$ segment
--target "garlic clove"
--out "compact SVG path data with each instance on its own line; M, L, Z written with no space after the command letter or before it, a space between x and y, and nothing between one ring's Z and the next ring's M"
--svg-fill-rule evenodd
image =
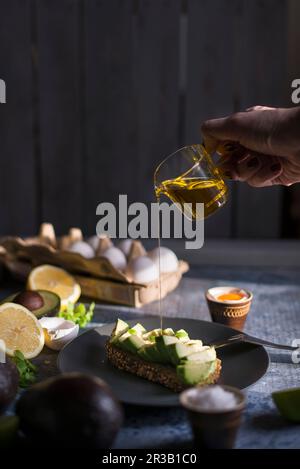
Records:
M45 338L45 343L47 347L53 350L57 351L61 349L69 342L75 338L78 334L79 330L79 326L72 321L66 320L64 318L54 317L42 317L39 321L43 329Z

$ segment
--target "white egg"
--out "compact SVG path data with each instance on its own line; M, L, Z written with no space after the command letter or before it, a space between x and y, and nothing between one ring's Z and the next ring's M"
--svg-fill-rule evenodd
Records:
M178 259L174 252L168 248L164 247L160 247L160 252L158 247L154 249L148 253L149 258L159 267L159 251L160 253L160 260L161 272L163 273L167 273L176 271L178 268Z
M99 243L99 239L97 235L96 235L89 237L86 241L93 249L96 253Z
M68 249L68 251L81 254L83 257L87 258L91 258L95 257L95 253L93 249L87 242L83 241L77 241L71 245Z
M126 257L128 257L133 241L132 239L125 239L121 241L120 241L117 246L123 252Z
M100 256L104 257L109 260L114 267L119 270L124 271L126 267L127 261L126 263L126 258L124 254L119 248L112 246L105 250Z
M147 256L142 256L131 260L128 266L127 273L131 280L138 283L148 283L155 280L159 279L159 272L157 267L155 263Z

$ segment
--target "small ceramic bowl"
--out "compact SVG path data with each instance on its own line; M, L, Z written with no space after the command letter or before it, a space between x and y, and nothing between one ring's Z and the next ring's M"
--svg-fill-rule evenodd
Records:
M209 449L230 449L234 447L237 433L240 425L242 412L245 407L245 395L238 389L230 386L222 385L223 389L234 394L236 399L236 404L232 407L228 409L202 409L194 402L198 392L200 393L203 388L199 387L190 388L184 391L180 395L180 402L187 412L194 436L195 447Z
M249 291L232 286L221 286L219 287L209 288L205 294L208 307L213 321L224 324L235 329L242 331L244 327L247 316L250 309L253 296L253 294ZM225 299L229 297L237 299Z

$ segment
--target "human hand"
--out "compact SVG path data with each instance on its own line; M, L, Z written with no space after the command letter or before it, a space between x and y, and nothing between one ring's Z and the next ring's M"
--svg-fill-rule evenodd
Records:
M224 118L209 120L203 123L201 130L203 134L205 146L209 152L214 152L227 143L231 151L223 152L218 165L224 175L234 180L245 181L252 187L263 187L279 184L287 186L300 182L300 107L287 109L256 106L244 112L240 112Z

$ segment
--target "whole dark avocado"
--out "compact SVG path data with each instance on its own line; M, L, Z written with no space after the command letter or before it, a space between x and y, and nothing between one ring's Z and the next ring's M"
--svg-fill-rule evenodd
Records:
M98 378L78 373L66 373L33 386L21 396L17 404L16 412L19 417L21 430L30 443L34 443L44 447L54 444L59 447L97 449L110 448L121 425L123 417L122 409L107 384Z
M17 394L19 379L19 374L16 365L7 357L5 363L0 363L0 414L4 411L13 400Z

